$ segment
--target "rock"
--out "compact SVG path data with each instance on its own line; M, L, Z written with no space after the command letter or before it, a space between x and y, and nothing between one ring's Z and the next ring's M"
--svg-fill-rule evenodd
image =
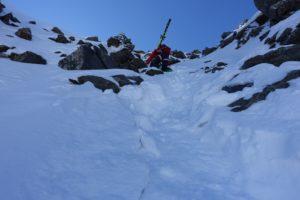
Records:
M57 54L61 54L63 52L59 51L57 51L53 53Z
M245 62L241 68L243 70L253 67L259 64L266 63L272 64L278 67L283 63L289 61L300 61L300 45L294 45L292 46L282 47L275 50L269 52L263 55L259 55L249 59L246 61Z
M77 44L79 45L83 45L88 43L83 42L85 41L79 40Z
M300 27L297 27L290 35L286 42L284 43L285 45L294 44L300 44Z
M51 31L60 35L64 35L64 33L57 27L53 27Z
M259 37L260 41L262 41L269 35L270 31L268 31L266 32Z
M139 72L140 69L148 67L147 66L147 65L142 59L138 58L133 58L130 62L128 68L129 69L134 71Z
M168 65L169 63L169 65L173 65L181 62L180 61L180 60L174 58L170 58L169 61Z
M27 40L31 41L32 39L32 34L30 28L21 28L14 34L21 38Z
M300 1L298 0L254 0L256 6L261 12L272 20L274 20L279 21L283 19L292 11L294 11L300 9Z
M127 85L140 85L143 81L143 79L141 77L137 76L130 76L120 75L116 75L112 77L114 78L114 80L118 82L119 86L119 87L123 87Z
M151 69L149 70L148 71L147 69L146 74L150 76L154 76L164 74L163 71L159 70Z
M181 51L174 50L176 51L172 51L171 55L175 57L176 58L181 59L185 59L186 57L186 55Z
M265 24L269 21L269 19L265 14L261 13L262 14L258 16L255 21L260 25L258 26L261 26Z
M128 50L133 51L135 47L135 45L133 45L131 39L127 37L124 33L122 33L118 35L110 38L109 39L107 42L108 47L115 46L113 47L118 47L123 44L124 48L130 49Z
M107 40L107 45L108 47L112 47L112 46L117 48L121 45L121 41L120 43L119 39L115 38L116 37L112 37Z
M234 93L240 91L241 91L245 88L248 87L252 87L254 85L253 82L248 83L243 84L231 85L225 86L221 89L229 93Z
M14 23L20 23L20 21L15 17L14 17L12 13L9 13L5 15L0 17L0 19L4 24L16 27L17 27L19 26Z
M252 37L257 37L261 32L264 28L263 26L259 26L259 27L254 28L250 31L249 36Z
M221 41L219 46L221 47L219 48L224 48L225 47L231 43L235 40L235 36L237 35L233 34L231 36Z
M189 60L190 58L191 60L200 58L200 56L201 55L192 53L188 56Z
M27 51L21 54L11 53L9 57L12 61L22 62L23 63L40 64L46 65L47 63L47 61L41 56L29 51Z
M43 28L44 31L49 32L49 30L45 28Z
M217 47L207 48L209 47L205 48L202 52L203 56L206 56L212 53L218 49Z
M100 51L104 51L103 50L95 46L93 46L89 44L83 44L85 45L81 45L78 49L68 56L60 61L58 65L62 68L68 70L80 70L101 69L106 69L107 67L106 62L105 64L101 58ZM107 55L107 52L102 52L102 54Z
M61 54L60 57L67 57L67 55L65 54Z
M215 73L215 72L223 70L228 64L223 62L219 62L217 63L212 67L205 67L205 73Z
M113 90L114 93L118 93L120 92L120 88L113 82L108 80L101 77L94 76L90 75L86 76L82 76L77 79L78 80L69 79L69 81L73 84L77 85L81 85L87 82L91 82L96 88L101 90L104 92L105 90L109 90L109 89Z
M37 24L36 21L29 21L29 25L30 24L36 25Z
M14 36L10 35L6 35L7 37L14 38Z
M74 42L76 40L74 36L70 36L69 39L69 40Z
M91 37L87 37L85 40L97 42L99 42L99 40L98 36L89 36Z
M192 51L192 54L196 54L200 55L201 53L201 51L197 49L196 49Z
M6 8L5 5L0 2L0 13L3 12L4 8Z
M269 48L274 48L276 45L276 40L278 33L279 32L275 33L272 37L268 38L265 40L265 44L267 44L271 47Z
M0 53L3 53L10 49L8 46L4 45L0 45Z
M288 28L284 30L281 35L280 35L276 41L277 42L281 44L282 45L287 44L293 30L292 28Z
M49 38L49 39L54 41L58 43L61 43L66 44L71 42L63 35L59 34L58 33L57 38Z
M125 48L117 52L115 52L110 54L112 58L116 64L116 67L127 69L130 64L130 63L134 58L134 57L130 50Z
M261 101L266 100L267 96L272 92L277 91L275 90L287 88L290 86L289 81L296 79L300 77L300 70L295 70L288 73L285 78L279 81L267 86L263 89L263 91L253 94L251 98L247 99L243 98L239 99L228 105L230 108L231 106L233 112L240 112L245 110L249 108L254 104Z
M231 34L233 33L230 31L228 32L226 32L222 33L221 38L224 39L226 38Z

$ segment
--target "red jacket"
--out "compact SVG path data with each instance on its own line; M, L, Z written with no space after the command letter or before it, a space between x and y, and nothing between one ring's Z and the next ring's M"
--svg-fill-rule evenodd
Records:
M158 56L161 56L163 60L168 58L170 56L171 50L168 46L164 45L161 45L160 47L153 51L151 55L149 57L146 62L147 65L149 65L154 58Z

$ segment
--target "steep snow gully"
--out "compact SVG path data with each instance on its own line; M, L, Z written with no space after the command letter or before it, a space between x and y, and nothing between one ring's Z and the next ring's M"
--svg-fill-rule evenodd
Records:
M277 67L271 64L264 63L245 69L240 69L244 62L257 55L262 55L282 47L274 40L286 29L296 30L300 17L300 11L296 11L289 17L271 26L266 20L262 26L257 23L258 13L246 24L224 39L224 47L216 48L215 52L194 60L183 59L180 63L172 66L173 72L151 77L145 74L123 69L66 71L58 67L57 63L61 58L55 51L69 54L78 48L77 42L65 44L59 44L47 39L57 34L43 28L51 30L52 26L29 24L29 19L14 13L21 21L20 26L30 26L33 34L32 42L13 36L18 28L0 22L0 42L11 48L0 59L0 199L9 200L238 200L297 200L300 195L300 108L299 104L300 92L300 79L288 79L289 87L279 87L268 93L267 100L256 102L242 112L232 112L228 105L241 98L247 99L285 78L288 73L300 69L299 61L283 58L283 64ZM68 80L85 75L99 76L115 82L111 76L119 74L142 77L144 81L140 86L126 85L117 95L110 90L102 92L89 83L80 86L70 84ZM12 61L6 57L11 52L21 53L29 50L47 58L47 65L28 64ZM221 89L225 86L240 86L249 85L231 94ZM268 36L269 44L260 39L264 35ZM92 42L97 46L101 42Z

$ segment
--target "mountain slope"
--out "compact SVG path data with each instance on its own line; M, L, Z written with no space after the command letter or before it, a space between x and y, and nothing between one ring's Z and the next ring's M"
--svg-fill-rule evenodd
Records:
M60 58L52 52L59 50L69 54L77 48L72 44L57 44L47 39L52 33L41 32L43 26L38 24L32 29L42 38L29 42L16 38L9 39L4 35L13 33L18 29L1 24L0 42L10 46L16 46L15 51L31 50L47 58L49 64L45 66L15 62L0 57L0 131L0 196L4 199L208 199L295 199L299 196L300 180L299 144L300 108L298 104L300 83L298 79L290 80L288 88L275 90L267 96L265 101L256 102L243 112L232 112L229 104L243 97L248 99L268 86L282 79L291 71L300 70L298 61L286 61L279 67L269 64L263 63L245 70L241 68L245 61L257 55L261 55L284 46L277 44L273 49L258 38L269 30L269 37L279 31L278 36L287 28L295 29L300 19L300 11L271 27L267 21L258 35L250 38L237 49L240 41L235 39L225 47L197 60L185 60L173 66L174 72L152 77L123 69L83 71L65 71L56 66ZM140 86L126 86L118 95L109 90L102 92L91 85L76 86L69 84L68 79L84 75L94 75L113 80L109 77L116 74L139 75L145 80ZM221 89L225 86L242 85L246 83L253 83L239 91L229 93ZM246 26L250 27L247 32L257 28L256 19L260 14L256 14ZM27 21L22 16L18 16L22 21Z

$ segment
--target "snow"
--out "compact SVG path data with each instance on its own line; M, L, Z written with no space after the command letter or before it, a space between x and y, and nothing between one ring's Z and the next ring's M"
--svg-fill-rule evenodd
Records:
M118 74L136 75L135 72L124 70L65 71L57 67L58 57L53 51L61 50L65 53L70 53L77 47L73 44L61 45L46 39L54 33L44 32L38 22L33 28L34 38L31 43L17 38L8 39L5 35L14 33L16 29L0 23L0 41L5 44L15 46L18 52L31 50L46 57L49 64L45 66L19 63L4 59L0 59L0 199L16 200L39 199L48 200L106 199L110 200L129 199L154 200L158 199L175 200L187 199L232 200L297 199L300 194L300 134L300 109L298 101L300 96L300 80L291 81L291 87L271 93L265 101L259 102L244 112L234 113L226 106L233 101L260 91L267 85L282 79L291 70L299 69L299 62L288 62L277 68L269 64L262 64L244 71L238 69L245 59L267 51L268 47L260 43L258 39L252 39L239 50L235 50L236 43L200 59L181 62L173 67L173 72L154 77L142 76L145 80L141 86L127 86L117 95L111 91L101 92L89 84L74 86L68 83L68 79L84 75L95 75L106 77ZM224 85L242 83L254 81L254 86L237 93L229 94L221 90ZM223 71L205 75L201 67L213 65L220 61L228 63L228 67ZM298 12L281 25L281 29L291 25L288 21L294 19ZM238 72L240 76L232 79ZM211 63L204 64L209 59Z

